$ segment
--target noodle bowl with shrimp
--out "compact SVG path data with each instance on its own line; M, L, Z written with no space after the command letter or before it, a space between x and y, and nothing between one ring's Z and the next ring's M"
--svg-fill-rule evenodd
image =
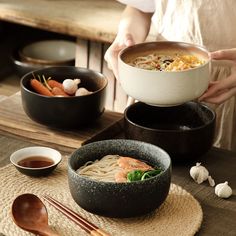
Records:
M165 200L169 192L171 180L171 160L169 155L162 149L154 145L147 143L134 140L122 139L112 139L110 140L104 140L90 143L82 146L71 155L68 162L68 181L70 192L72 197L79 206L88 211L96 214L111 217L132 217L145 214L152 211L160 206ZM120 182L116 182L117 177L119 177ZM121 173L120 177L117 173Z
M81 175L98 181L111 182L131 182L140 180L144 180L155 176L161 173L161 168L154 168L150 165L143 161L138 160L130 157L125 157L117 155L106 155L99 160L91 161L86 162L83 166L79 168L76 172Z

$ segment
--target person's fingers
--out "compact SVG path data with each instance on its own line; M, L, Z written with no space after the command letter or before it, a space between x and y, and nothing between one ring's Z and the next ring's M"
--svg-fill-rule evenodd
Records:
M234 48L232 49L220 50L213 52L210 53L210 55L212 59L223 60L236 60L236 48Z
M209 103L216 104L220 104L224 102L236 94L236 87L232 88L231 89L222 91L223 92L215 96L206 97L201 100L202 101Z
M234 74L233 74L226 78L211 84L206 92L202 95L200 99L205 99L205 98L214 96L220 93L224 90L230 90L232 88L236 87L236 75Z
M131 34L126 34L121 38L116 38L115 40L105 53L104 58L108 65L108 68L112 70L116 78L118 79L118 55L120 51L128 46L130 46L134 44L134 42L133 38Z
M211 103L219 104L225 101L231 97L236 94L236 74L231 74L230 76L220 81L216 81L212 83L211 84L206 92L197 100L202 101L203 101Z

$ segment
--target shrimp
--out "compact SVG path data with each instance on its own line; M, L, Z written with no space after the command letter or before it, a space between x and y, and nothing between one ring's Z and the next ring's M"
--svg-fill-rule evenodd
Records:
M115 174L115 181L119 183L126 182L127 182L127 171L122 170L118 172Z
M120 157L117 162L118 162L119 167L123 168L122 169L130 171L135 170L143 170L141 171L153 170L153 168L149 165L144 162L138 160L133 158L127 157Z

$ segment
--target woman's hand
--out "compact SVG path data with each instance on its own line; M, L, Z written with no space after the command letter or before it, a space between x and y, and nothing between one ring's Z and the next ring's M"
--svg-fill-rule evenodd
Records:
M152 13L146 13L139 10L130 6L127 6L122 14L121 20L119 24L118 31L117 35L114 41L105 53L104 58L107 62L108 63L108 67L112 70L116 78L118 79L118 70L117 66L118 62L118 55L120 51L126 47L145 41L146 38L148 34L150 27Z
M220 104L224 102L233 96L236 95L236 48L231 49L223 50L212 52L211 54L211 58L215 60L228 60L233 61L234 65L231 70L231 74L230 76L219 81L210 82L208 89L199 99L199 101L202 101L215 104Z
M127 33L125 33L123 34L117 35L117 36L114 41L111 45L107 50L104 57L106 61L108 64L108 68L112 70L116 78L118 78L118 71L117 67L118 61L118 55L121 50L127 47L135 44L134 40L131 34Z

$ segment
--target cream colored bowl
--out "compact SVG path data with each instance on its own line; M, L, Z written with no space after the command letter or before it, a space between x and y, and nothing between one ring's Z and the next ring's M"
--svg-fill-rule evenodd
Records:
M203 47L187 43L179 42L162 41L160 42L151 42L134 45L126 48L119 53L118 62L118 67L119 79L122 87L127 94L135 99L148 104L158 106L175 106L195 99L202 95L208 86L210 78L210 60L208 51ZM205 61L203 64L195 68L181 71L172 71L168 72L164 71L157 71L138 68L128 64L129 61L139 56L146 55L156 52L161 54L172 51L194 55Z

